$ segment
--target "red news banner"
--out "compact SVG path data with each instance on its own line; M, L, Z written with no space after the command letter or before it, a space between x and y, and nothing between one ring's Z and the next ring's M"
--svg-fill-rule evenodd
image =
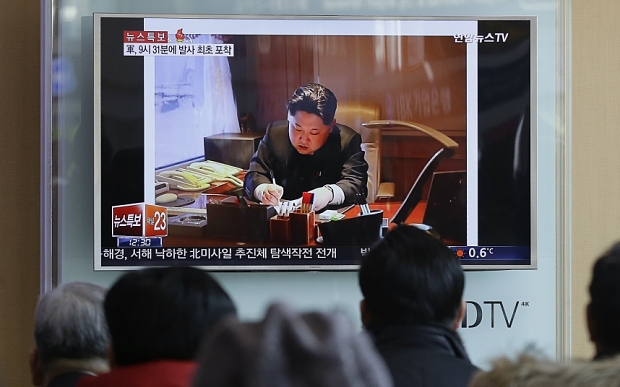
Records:
M234 57L234 44L226 43L195 43L195 39L201 34L185 34L182 27L172 36L168 31L141 31L127 30L123 31L123 48L125 56L217 56Z
M117 237L162 237L167 235L167 208L160 206L142 203L122 205L112 207L112 236Z

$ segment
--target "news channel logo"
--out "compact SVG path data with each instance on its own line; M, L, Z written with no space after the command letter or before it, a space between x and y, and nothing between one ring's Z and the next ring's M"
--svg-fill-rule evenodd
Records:
M168 215L166 207L143 203L136 203L132 204L118 205L112 207L112 237L165 237L168 233Z

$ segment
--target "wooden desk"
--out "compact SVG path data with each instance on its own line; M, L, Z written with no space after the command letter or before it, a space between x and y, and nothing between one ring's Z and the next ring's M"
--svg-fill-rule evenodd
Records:
M398 202L380 202L378 203L373 203L369 204L370 210L383 210L383 217L391 220L396 213L400 207L402 203ZM426 201L421 201L414 209L410 215L406 218L406 223L422 223L422 221L426 207ZM356 215L359 211L357 213L353 213Z
M162 239L165 247L234 247L245 246L249 247L256 246L273 246L276 244L269 242L241 241L218 237L213 238L208 236L196 236L170 235ZM368 204L371 210L383 210L383 217L388 219L388 221L392 218L402 204L398 202L380 202ZM407 219L407 223L421 223L423 218L424 213L426 206L426 202L420 202L414 209ZM354 217L358 215L360 211L358 206L352 208L345 213L345 217ZM305 246L315 246L317 243L311 243ZM390 228L396 225L390 224Z

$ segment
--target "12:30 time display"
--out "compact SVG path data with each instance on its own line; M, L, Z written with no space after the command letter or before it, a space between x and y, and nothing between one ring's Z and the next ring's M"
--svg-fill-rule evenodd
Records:
M118 237L117 240L117 246L120 247L162 247L162 237Z

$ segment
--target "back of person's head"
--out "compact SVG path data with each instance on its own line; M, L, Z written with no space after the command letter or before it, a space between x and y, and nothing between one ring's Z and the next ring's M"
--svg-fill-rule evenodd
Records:
M410 324L451 326L458 315L461 308L464 285L464 272L456 255L443 243L425 231L411 225L399 225L391 231L371 249L362 259L359 271L359 283L364 299L364 307L370 314L373 327Z
M620 301L620 242L614 245L597 260L593 268L591 282L589 287L590 299L590 303L588 307L589 326L592 340L597 344L597 349L598 355L608 356L620 353Z
M274 304L269 308L264 319L255 323L243 323L233 319L224 320L206 340L201 353L199 367L194 380L193 387L371 387L390 387L392 383L386 367L368 336L363 332L357 332L343 315L336 312L332 313L312 312L300 314L281 304Z
M100 359L106 359L106 349L110 342L110 338L103 309L103 303L106 289L97 285L81 282L73 282L63 284L41 296L37 304L35 312L35 343L40 363L45 367L55 360L64 359L75 360Z
M334 119L337 106L337 100L333 92L322 85L314 83L309 83L296 89L286 105L289 115L294 116L299 110L307 113L316 115L322 119L324 125L330 125Z
M475 374L470 381L469 387L604 387L620 385L620 375L618 358L597 362L591 362L577 361L569 363L563 363L525 354L521 354L514 360L504 357L498 358L492 361L492 368L487 371L481 371Z
M121 366L141 363L157 360L190 360L195 358L203 333L222 317L229 315L236 315L236 308L229 296L216 280L203 270L187 267L170 267L166 268L150 268L126 273L109 290L105 300L105 312L112 339L114 364Z

